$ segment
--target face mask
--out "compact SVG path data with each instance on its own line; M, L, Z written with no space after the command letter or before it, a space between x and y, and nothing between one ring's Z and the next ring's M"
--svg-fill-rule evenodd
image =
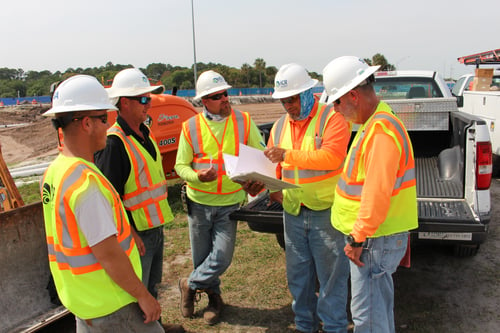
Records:
M299 116L297 120L302 120L308 117L311 112L315 102L314 97L312 90L313 89L309 89L299 94L299 98L300 96L301 110Z

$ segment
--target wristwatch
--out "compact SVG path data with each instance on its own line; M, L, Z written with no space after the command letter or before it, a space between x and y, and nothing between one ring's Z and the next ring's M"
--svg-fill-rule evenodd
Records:
M350 233L348 236L347 234L347 240L348 244L352 247L361 247L363 246L363 242L356 242L354 238Z

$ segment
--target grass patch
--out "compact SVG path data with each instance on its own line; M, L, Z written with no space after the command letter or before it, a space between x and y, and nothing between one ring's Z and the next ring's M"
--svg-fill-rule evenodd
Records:
M232 264L221 278L222 297L226 305L222 314L221 322L214 326L207 326L203 320L203 310L209 301L204 293L196 305L194 318L182 318L179 308L180 295L177 284L179 278L188 276L192 270L192 266L187 219L186 214L178 214L169 228L165 230L165 252L163 282L160 287L160 301L162 305L164 321L182 324L190 332L291 332L294 327L291 306L292 298L287 289L285 259L285 253L279 246L274 235L252 232L246 223L240 222L238 228L236 246Z
M41 200L40 193L40 186L39 182L35 182L28 184L18 187L18 190L24 202L24 204L28 204L40 201Z

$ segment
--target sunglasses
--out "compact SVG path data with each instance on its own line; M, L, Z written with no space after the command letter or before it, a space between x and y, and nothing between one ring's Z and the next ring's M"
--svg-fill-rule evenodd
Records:
M151 102L151 97L143 96L126 96L125 98L138 101L141 105L145 105Z
M287 104L294 103L297 99L298 97L299 99L299 95L295 95L287 98L281 98L280 100L282 104Z
M100 119L103 124L106 124L108 121L108 114L106 113L107 114L97 115L90 115L77 118L73 118L72 121L76 121L84 119L86 117L96 119Z
M204 97L204 99L216 100L220 100L223 96L225 97L229 96L228 95L227 91L223 91L225 92L220 93L210 96Z

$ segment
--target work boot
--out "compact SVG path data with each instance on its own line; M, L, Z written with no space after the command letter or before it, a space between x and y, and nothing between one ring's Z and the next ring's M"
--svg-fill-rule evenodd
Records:
M211 290L208 290L207 293L209 300L209 302L207 308L204 313L204 318L205 322L209 325L213 325L217 323L218 323L220 315L221 312L224 304L222 299L220 295L216 293Z
M187 318L193 316L194 312L194 302L196 290L190 289L187 278L181 278L179 281L179 288L181 295L180 308L182 316Z
M185 330L182 325L172 324L163 324L163 323L161 324L163 328L165 333L185 333Z

